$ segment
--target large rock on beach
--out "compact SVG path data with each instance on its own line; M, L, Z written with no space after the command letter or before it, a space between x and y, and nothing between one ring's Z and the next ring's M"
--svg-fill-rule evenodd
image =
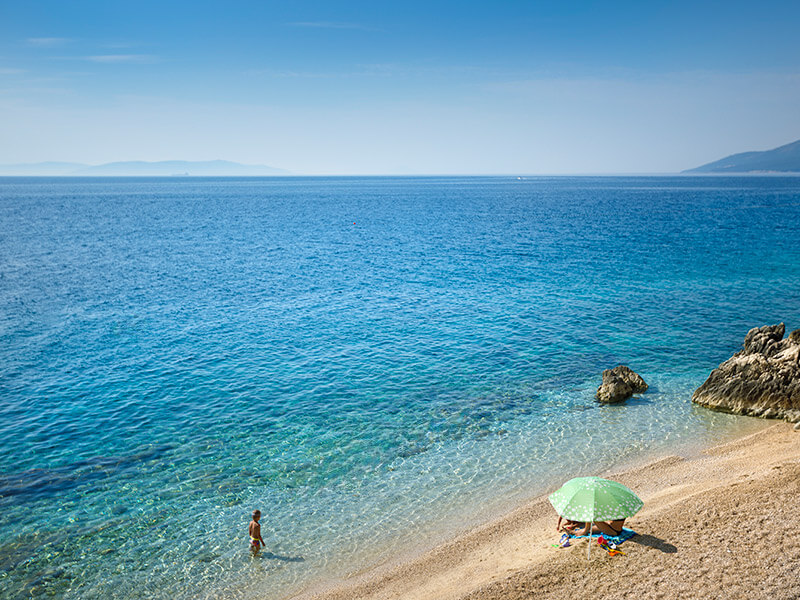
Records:
M750 329L745 338L743 348L713 371L708 378L693 394L692 401L700 405L714 410L757 417L783 419L796 423L800 421L800 330L795 330L784 340L785 324L780 324Z
M640 393L647 390L648 386L642 378L628 367L623 365L619 365L613 369L603 371L602 378L602 383L596 393L596 399L603 403L614 403L621 402L629 398L635 393Z

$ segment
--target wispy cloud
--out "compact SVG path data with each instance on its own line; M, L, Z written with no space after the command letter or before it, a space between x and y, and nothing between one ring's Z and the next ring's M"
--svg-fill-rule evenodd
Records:
M27 44L32 46L49 48L64 45L72 41L68 38L54 37L42 37L38 38L29 38L26 40Z
M21 86L0 88L0 97L13 99L17 99L21 106L27 106L32 99L37 99L48 96L51 97L70 97L75 95L75 91L69 88L43 85L38 85L36 79L28 81L23 81Z
M20 74L26 72L22 69L12 68L6 68L0 67L0 75L11 75Z
M312 71L288 70L272 68L252 69L243 72L249 76L259 76L280 78L331 79L362 78L367 79L410 78L430 78L434 77L441 81L459 76L468 76L481 81L488 76L497 74L497 69L492 69L470 65L451 65L446 67L417 63L367 63L352 65L346 70Z
M309 28L328 29L352 30L373 31L377 31L377 29L364 25L356 23L344 22L318 21L305 21L301 22L294 22L288 23L288 26Z
M119 41L115 42L106 42L100 46L111 50L118 50L137 47L142 45L132 42Z
M104 55L94 55L84 57L84 60L96 63L116 64L121 63L137 63L141 64L158 62L158 57L153 55L137 54L106 54Z

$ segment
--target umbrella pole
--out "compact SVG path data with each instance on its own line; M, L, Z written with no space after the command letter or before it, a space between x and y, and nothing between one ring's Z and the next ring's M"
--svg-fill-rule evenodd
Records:
M591 520L589 529L588 536L587 561L590 560L590 555L593 537L592 538L593 522Z

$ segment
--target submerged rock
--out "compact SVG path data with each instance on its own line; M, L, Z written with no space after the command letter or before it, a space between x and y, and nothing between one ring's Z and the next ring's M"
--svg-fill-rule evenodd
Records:
M795 330L784 340L785 324L781 324L750 329L745 338L743 349L721 364L693 394L692 402L714 410L758 417L785 419L791 422L800 422L800 330Z
M640 393L647 390L648 386L642 378L628 367L623 365L619 365L613 369L603 371L602 377L603 377L602 383L596 393L596 399L601 402L606 403L614 403L623 401L629 398L635 393Z

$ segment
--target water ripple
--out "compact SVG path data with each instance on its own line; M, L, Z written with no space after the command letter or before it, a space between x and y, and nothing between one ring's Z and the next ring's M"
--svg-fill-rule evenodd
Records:
M687 400L711 369L732 353L752 325L785 321L789 328L800 326L800 189L797 178L673 178L443 178L131 180L0 179L0 572L3 599L42 594L68 598L244 598L277 596L319 577L341 574L459 528L571 475L590 474L649 452L669 451L759 423L695 408ZM620 407L599 407L591 399L603 368L628 363L652 384L649 393ZM250 559L245 532L249 511L261 506L269 553Z

